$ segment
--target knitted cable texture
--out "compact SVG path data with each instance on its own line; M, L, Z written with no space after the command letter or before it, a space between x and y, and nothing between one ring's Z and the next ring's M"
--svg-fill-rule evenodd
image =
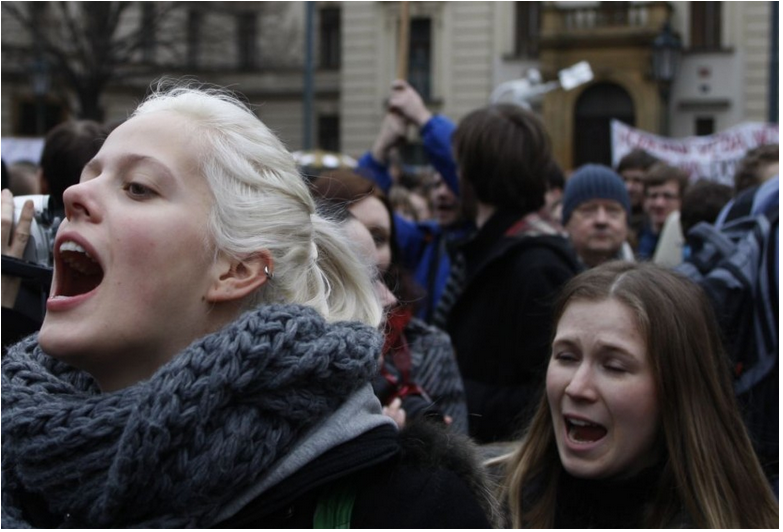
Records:
M2 498L3 527L42 526L25 522L20 502L48 509L47 526L86 527L198 527L210 523L223 504L258 479L309 428L327 416L376 373L381 346L380 336L371 328L358 323L328 323L308 306L270 305L250 312L222 330L197 340L147 380L113 393L101 394L91 377L44 354L33 335L10 350L2 364Z

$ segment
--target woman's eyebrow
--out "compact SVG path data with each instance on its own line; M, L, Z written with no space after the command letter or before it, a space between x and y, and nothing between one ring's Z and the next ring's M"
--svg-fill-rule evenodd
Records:
M559 337L555 337L552 342L552 348L558 347L563 348L573 349L578 347L577 341L566 335Z
M170 179L174 179L174 175L167 165L158 159L151 156L131 153L129 154L122 155L119 160L120 167L133 167L146 164L149 164L156 167L156 169L164 173Z
M637 364L643 364L644 360L640 358L638 354L627 348L615 343L603 343L603 349L611 355L628 361Z
M160 171L164 173L169 179L174 179L174 175L167 165L158 159L151 156L131 153L122 155L118 157L118 167L123 170L145 164L150 164L154 166ZM84 166L83 171L98 173L103 165L100 159L94 157Z
M93 158L85 164L82 170L82 173L87 172L97 173L100 167L100 163L97 158Z

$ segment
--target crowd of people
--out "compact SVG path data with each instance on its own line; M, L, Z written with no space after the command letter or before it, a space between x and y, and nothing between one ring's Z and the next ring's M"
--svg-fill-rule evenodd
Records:
M3 270L2 451L2 527L591 528L778 528L777 145L750 151L738 169L735 191L706 179L693 183L681 169L638 149L625 156L615 168L590 163L565 174L554 160L545 124L532 110L506 103L475 109L457 123L431 111L408 82L396 80L377 137L356 167L304 174L279 139L234 94L189 82L162 83L121 124L109 130L93 123L70 122L49 132L33 188L20 177L3 184L2 255L21 259L35 213L28 202L14 220L14 194L50 193L59 224L52 247L53 277L42 312L27 312L24 294L37 286ZM409 128L416 128L432 168L412 174L399 159ZM746 284L727 282L741 269ZM772 311L776 325L760 323Z

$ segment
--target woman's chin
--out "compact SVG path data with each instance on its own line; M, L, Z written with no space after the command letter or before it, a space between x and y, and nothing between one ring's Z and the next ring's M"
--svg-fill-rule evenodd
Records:
M76 341L73 337L73 330L70 335L68 331L64 331L62 326L50 323L45 320L39 332L38 341L40 347L47 355L64 360L72 356L79 351L79 347Z

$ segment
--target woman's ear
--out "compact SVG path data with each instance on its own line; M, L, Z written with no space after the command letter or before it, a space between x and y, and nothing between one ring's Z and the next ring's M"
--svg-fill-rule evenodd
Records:
M251 294L272 278L274 265L270 254L264 250L250 255L240 260L231 258L222 254L215 265L216 271L216 276L206 295L206 300L212 303L236 301L240 300Z

